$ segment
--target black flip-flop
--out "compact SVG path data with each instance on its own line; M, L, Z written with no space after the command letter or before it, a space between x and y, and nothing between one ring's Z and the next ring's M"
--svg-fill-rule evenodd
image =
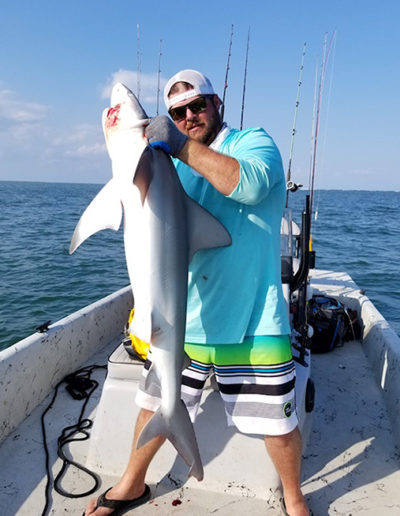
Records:
M130 510L135 508L145 503L150 499L151 493L149 486L146 483L144 492L141 496L134 499L128 500L115 500L106 498L106 494L113 488L111 487L106 490L103 494L99 496L95 509L102 507L113 509L113 511L109 516L121 516ZM84 516L84 512L82 516Z
M281 500L281 509L284 515L285 516L289 516L288 511L287 513L286 505L283 497ZM313 513L310 509L309 512L309 516L313 516Z

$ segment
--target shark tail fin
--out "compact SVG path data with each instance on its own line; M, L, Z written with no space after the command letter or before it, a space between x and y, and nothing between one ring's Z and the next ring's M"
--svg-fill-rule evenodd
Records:
M137 443L137 448L140 448L157 436L164 436L171 442L179 454L189 467L189 476L193 476L200 481L203 479L204 474L196 437L187 409L182 399L173 414L168 416L164 413L162 407L156 412L143 428L139 436Z
M85 210L80 219L75 229L71 242L69 252L71 254L88 238L97 232L104 229L109 229L118 230L122 219L122 205L114 181L111 179L100 191Z
M187 196L186 201L188 219L189 233L189 262L198 250L219 247L225 247L231 245L232 241L229 233L221 222L214 217L211 213Z

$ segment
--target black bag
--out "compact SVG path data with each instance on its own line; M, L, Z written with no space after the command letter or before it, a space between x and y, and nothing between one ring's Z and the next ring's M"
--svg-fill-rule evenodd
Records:
M314 333L311 342L310 350L314 353L322 353L332 351L335 347L343 345L344 339L346 332L346 321L348 317L344 308L336 299L320 295L314 295L308 304L307 310L308 316L308 323L313 327Z

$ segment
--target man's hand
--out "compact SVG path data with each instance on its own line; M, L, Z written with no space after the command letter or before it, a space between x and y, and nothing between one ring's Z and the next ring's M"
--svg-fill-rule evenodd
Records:
M153 118L145 130L145 135L149 141L150 145L156 148L160 148L174 157L177 157L186 142L188 137L181 132L175 125L171 119L164 115Z

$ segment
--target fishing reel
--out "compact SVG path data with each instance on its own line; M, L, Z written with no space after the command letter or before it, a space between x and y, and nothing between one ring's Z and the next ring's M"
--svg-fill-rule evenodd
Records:
M297 184L292 181L287 181L286 185L286 189L287 191L296 192L298 189L303 187L303 185L301 184Z

